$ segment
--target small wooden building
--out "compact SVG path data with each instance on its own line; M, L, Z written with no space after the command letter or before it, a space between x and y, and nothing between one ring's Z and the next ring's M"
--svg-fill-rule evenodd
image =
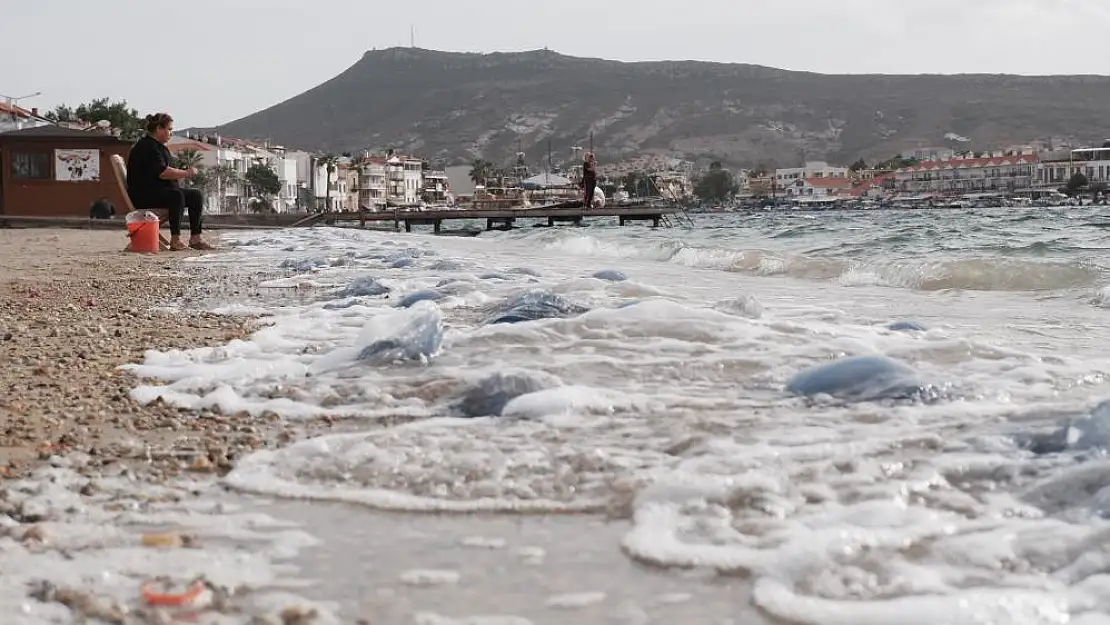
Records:
M114 179L110 156L116 153L126 158L131 145L116 137L96 132L70 129L52 125L47 125L0 134L0 215L47 217L88 217L91 205L102 196L117 206L117 216L122 214L125 201Z

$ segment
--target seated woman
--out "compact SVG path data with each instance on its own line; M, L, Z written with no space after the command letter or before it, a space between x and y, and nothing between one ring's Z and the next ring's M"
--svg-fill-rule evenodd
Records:
M190 248L201 250L214 249L202 239L203 194L199 190L180 188L179 181L194 177L198 172L195 168L181 169L170 166L170 153L165 145L172 135L173 118L165 113L155 113L144 118L147 135L138 140L130 150L127 165L127 192L136 210L153 209L168 209L171 234L170 249L175 251ZM188 245L181 240L182 217L187 207L191 234Z

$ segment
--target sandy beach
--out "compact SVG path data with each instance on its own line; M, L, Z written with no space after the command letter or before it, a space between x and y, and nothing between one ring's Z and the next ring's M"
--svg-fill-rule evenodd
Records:
M50 229L0 229L0 358L5 364L0 373L0 471L9 476L20 475L40 459L70 451L84 451L104 464L123 461L155 475L170 476L186 470L225 471L238 454L257 448L281 432L279 426L266 433L247 415L187 414L158 402L144 407L128 397L134 379L118 366L141 361L145 349L183 349L224 343L248 334L252 320L201 313L181 314L157 309L161 305L206 290L205 276L179 260L196 252L165 253L147 256L122 252L126 239L122 232Z
M148 256L122 252L126 239L122 232L54 229L0 229L0 362L0 516L0 555L10 565L0 583L0 604L16 611L15 623L67 622L91 618L110 623L163 623L173 611L142 599L138 591L142 578L186 585L202 578L207 587L203 603L214 613L247 611L247 618L271 613L278 622L316 623L287 598L263 607L233 607L227 602L243 584L271 579L233 573L219 588L213 583L229 555L227 525L258 527L257 514L237 522L233 504L206 505L203 493L218 488L215 477L228 471L241 454L296 438L276 416L262 420L246 415L183 410L156 401L143 406L128 396L138 382L119 366L142 361L145 350L185 349L222 344L248 335L256 325L252 318L175 311L167 305L206 296L221 288L204 269L180 262L197 251ZM206 526L225 541L225 548L200 543ZM248 535L240 532L231 541L231 551L240 550ZM258 570L269 570L265 555L253 558Z

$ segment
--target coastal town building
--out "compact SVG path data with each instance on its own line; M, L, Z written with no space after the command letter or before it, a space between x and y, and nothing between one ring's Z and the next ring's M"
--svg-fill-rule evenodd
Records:
M936 147L923 147L912 150L903 155L907 158L911 158L918 161L945 161L959 156L956 151L950 148Z
M352 159L348 158L344 158L340 166L339 172L343 197L341 210L347 212L354 212L359 210L360 176L360 168L358 163Z
M414 206L418 204L423 190L423 161L417 157L393 155L387 159L386 167L387 171L387 200L390 205L399 206Z
M450 187L447 172L443 170L430 170L423 170L423 183L422 200L428 204L451 204Z
M8 132L43 126L52 124L51 122L40 115L37 108L25 109L17 106L10 103L0 102L0 133Z
M382 156L366 156L359 165L359 171L358 202L360 209L372 211L382 210L387 206L388 192L387 157Z
M775 170L774 177L778 187L784 188L795 181L803 179L826 178L849 178L849 169L845 167L838 167L830 165L823 161L807 161L803 167L795 168L780 168Z
M222 165L228 168L221 171L230 171L228 152L208 142L185 137L173 136L167 146L171 153L176 155L189 154L196 154L197 164L210 172ZM205 194L206 211L215 214L230 212L232 207L237 206L241 191L239 184L241 177L237 176L233 178L227 175L213 175L208 187L200 190ZM226 202L225 198L234 198Z
M894 172L894 188L898 193L911 195L934 194L953 194L995 192L1013 192L1034 187L1038 169L1038 158L1036 154L1015 155L988 156L977 158L954 158L938 161L925 161L913 166L902 168Z
M1076 173L1083 174L1089 185L1100 187L1110 184L1110 146L1099 148L1081 148L1041 153L1036 182L1038 186L1065 187Z
M790 198L800 198L827 199L846 194L853 188L853 181L846 177L830 177L826 178L815 177L792 180L783 190L783 196Z
M746 191L745 195L749 197L774 197L780 192L774 174L766 175L748 175L746 183Z
M103 196L121 210L125 203L115 179L110 159L113 154L126 157L131 145L112 135L71 129L48 124L0 133L0 214L16 216L59 217L88 217L92 203Z

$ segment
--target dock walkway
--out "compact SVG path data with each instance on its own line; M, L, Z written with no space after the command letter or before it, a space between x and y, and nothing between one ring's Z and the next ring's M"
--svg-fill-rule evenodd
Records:
M360 227L391 222L397 231L403 226L406 232L411 232L414 226L431 225L436 233L440 233L444 222L485 220L486 230L511 229L517 220L546 220L548 226L563 224L581 225L587 218L617 218L621 226L631 223L650 222L654 228L668 223L668 217L682 212L679 207L644 204L621 205L595 209L584 209L580 201L523 209L479 209L431 210L399 209L375 212L370 211L303 214L251 215L205 215L205 229L271 229L287 227L306 227L357 223ZM75 228L115 229L122 228L122 215L111 219L91 219L84 217L21 216L0 214L0 228L70 227Z
M431 225L436 233L441 232L443 222L461 220L485 220L487 230L502 229L511 229L517 220L531 219L546 220L548 226L564 223L579 225L587 218L618 218L618 223L623 226L629 223L651 222L652 227L659 227L668 216L680 212L679 208L664 206L637 205L587 209L562 205L553 205L524 209L399 210L372 212L346 212L325 214L317 219L315 223L335 224L341 222L358 222L363 225L368 222L394 222L398 230L402 223L406 232L411 232L413 226Z

